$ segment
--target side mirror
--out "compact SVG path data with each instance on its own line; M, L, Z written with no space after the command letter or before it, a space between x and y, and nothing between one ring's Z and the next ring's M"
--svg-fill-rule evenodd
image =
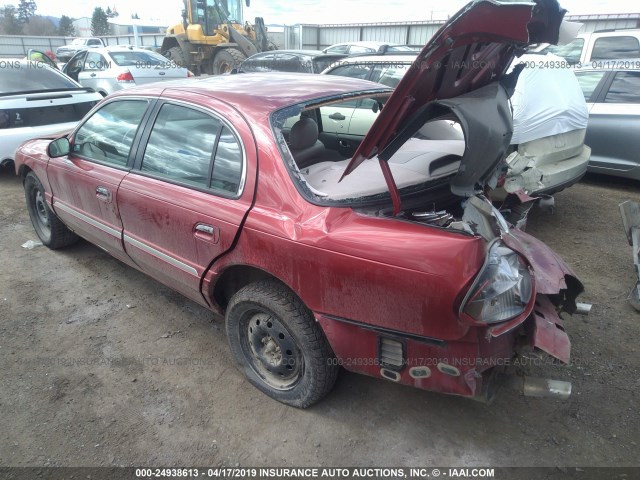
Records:
M69 154L70 150L70 142L66 137L62 137L52 141L47 148L47 153L50 158L55 158L64 156Z

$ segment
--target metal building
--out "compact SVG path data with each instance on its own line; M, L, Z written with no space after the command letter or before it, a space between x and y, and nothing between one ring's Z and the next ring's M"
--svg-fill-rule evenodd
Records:
M429 40L446 20L431 20L416 22L397 22L317 25L305 24L285 27L284 36L284 48L299 49L322 49L334 44L349 41L386 41L395 43L422 46ZM567 16L566 20L583 23L582 32L589 32L606 29L640 28L640 13L634 14L608 14Z

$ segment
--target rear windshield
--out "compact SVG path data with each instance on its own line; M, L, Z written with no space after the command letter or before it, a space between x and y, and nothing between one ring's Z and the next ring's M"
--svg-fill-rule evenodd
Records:
M39 62L30 62L5 60L0 60L0 94L7 94L19 92L24 92L48 90L73 89L80 87L74 81Z
M357 206L390 203L389 191L379 160L375 157L363 161L354 174L341 178L354 154L387 101L389 95L388 90L355 94L347 100L344 96L288 107L274 112L271 116L271 126L282 157L298 190L307 200L319 205ZM448 181L458 172L465 149L465 141L461 126L455 119L428 119L387 161L401 195L410 195L427 190L440 189L444 186L449 193Z
M170 62L167 58L159 54L153 52L129 51L117 51L109 53L115 63L120 66L134 66L143 64L146 66L153 66L166 65Z

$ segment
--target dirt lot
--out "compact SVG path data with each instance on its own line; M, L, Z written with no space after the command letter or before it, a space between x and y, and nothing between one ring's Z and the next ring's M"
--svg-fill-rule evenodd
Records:
M528 228L563 256L587 286L583 301L595 304L590 318L568 318L567 327L573 346L573 365L566 367L549 365L534 367L532 373L573 381L574 393L569 401L526 399L506 389L491 406L408 388L380 380L342 372L333 394L312 409L301 411L274 402L249 385L235 368L219 318L85 242L58 253L39 246L31 251L20 247L26 240L37 240L27 215L20 181L9 172L0 173L0 430L0 466L200 465L255 466L408 466L447 465L470 466L639 466L640 317L625 300L635 280L630 250L623 232L617 206L624 199L640 200L640 184L594 177L558 195L555 215L534 212Z

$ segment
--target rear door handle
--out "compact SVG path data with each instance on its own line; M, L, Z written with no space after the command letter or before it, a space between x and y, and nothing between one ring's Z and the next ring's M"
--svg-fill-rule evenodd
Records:
M346 117L340 113L338 112L336 112L329 116L329 118L333 120L337 120L341 121L346 119Z
M98 196L102 196L106 197L109 195L109 191L106 187L102 187L100 186L96 188L96 193Z
M93 73L89 75L92 77L96 77L96 73Z

